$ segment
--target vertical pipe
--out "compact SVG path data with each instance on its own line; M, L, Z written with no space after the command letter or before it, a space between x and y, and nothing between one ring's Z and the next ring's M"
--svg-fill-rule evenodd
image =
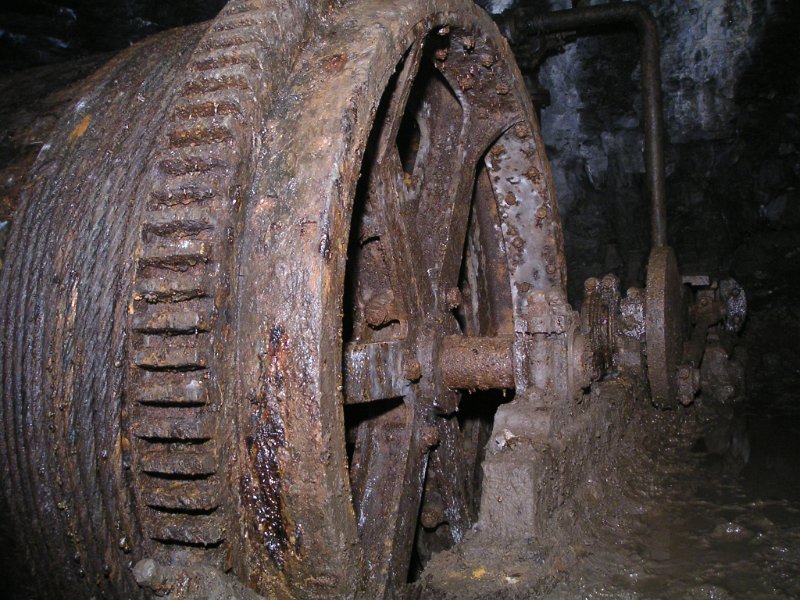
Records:
M643 110L646 178L651 207L651 246L666 246L666 201L664 155L663 147L664 143L659 44L655 20L649 11L637 3L626 2L617 4L594 6L532 15L527 9L511 10L498 19L513 32L525 27L538 33L548 33L577 30L604 25L629 24L635 26L640 40L640 56L643 93Z

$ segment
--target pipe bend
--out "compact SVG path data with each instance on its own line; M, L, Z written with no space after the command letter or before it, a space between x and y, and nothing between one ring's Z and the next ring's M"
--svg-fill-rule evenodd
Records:
M510 26L512 36L519 28L520 23L527 23L534 29L544 33L558 31L564 31L602 25L626 22L633 24L641 34L654 36L657 41L657 27L655 19L651 13L639 3L633 2L625 2L618 4L599 5L581 8L561 10L547 13L535 12L531 9L525 8L513 9L497 17L500 24Z
M537 13L527 8L511 9L498 18L501 28L511 41L515 41L521 28L526 26L535 32L542 34L578 30L597 26L628 23L636 28L640 42L640 59L642 71L643 119L644 124L646 177L651 204L651 246L658 247L667 245L666 226L666 194L663 143L664 143L659 42L656 20L648 9L635 2L601 5L543 13Z

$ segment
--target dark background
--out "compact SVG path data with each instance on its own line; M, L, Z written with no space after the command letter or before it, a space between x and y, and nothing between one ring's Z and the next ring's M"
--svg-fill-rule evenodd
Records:
M43 0L4 0L0 5L0 71L7 71L71 59L95 53L121 49L141 38L158 31L212 18L226 4L224 0L79 0L68 2L50 2Z

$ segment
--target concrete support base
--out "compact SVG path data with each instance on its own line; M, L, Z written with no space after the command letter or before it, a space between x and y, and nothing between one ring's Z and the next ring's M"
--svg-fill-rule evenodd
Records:
M569 538L580 534L572 526L574 506L592 495L586 491L605 469L612 468L635 413L649 400L644 397L644 387L633 378L619 377L613 380L596 384L586 396L558 416L547 410L531 410L523 398L502 407L496 418L493 436L483 467L483 489L479 521L464 541L456 547L433 558L421 580L418 591L421 598L529 597L578 557L570 549Z

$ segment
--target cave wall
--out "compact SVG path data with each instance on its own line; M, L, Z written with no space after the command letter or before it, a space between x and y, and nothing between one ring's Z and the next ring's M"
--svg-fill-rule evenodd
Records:
M731 273L753 287L769 278L771 263L791 260L800 218L798 183L800 174L800 55L796 47L800 8L794 0L643 0L656 18L661 38L669 230L669 242L675 246L684 271ZM575 301L586 277L612 271L620 275L623 285L642 284L649 242L648 213L645 197L638 48L634 31L621 29L571 39L537 71L539 83L550 92L550 104L540 112L565 226L571 295ZM495 15L519 7L547 10L570 8L570 0L490 0L483 5ZM520 46L516 53L521 68L531 81L537 81L536 57ZM773 231L782 231L784 239L775 245Z

